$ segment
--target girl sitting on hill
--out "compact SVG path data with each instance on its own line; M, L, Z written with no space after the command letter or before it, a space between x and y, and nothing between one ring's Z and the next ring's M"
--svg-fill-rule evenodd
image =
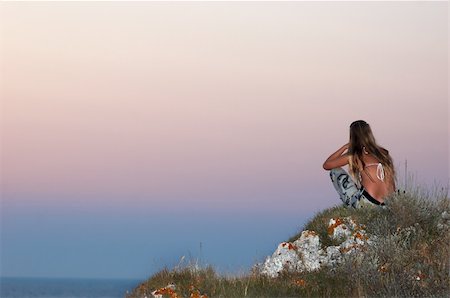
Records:
M346 206L350 206L356 208L379 206L385 208L385 200L391 193L395 192L395 170L393 165L393 161L387 150L377 145L369 124L362 120L358 120L353 122L350 126L350 141L328 157L324 163L323 168L330 171L330 177L335 188ZM349 168L350 176L342 167L348 164Z

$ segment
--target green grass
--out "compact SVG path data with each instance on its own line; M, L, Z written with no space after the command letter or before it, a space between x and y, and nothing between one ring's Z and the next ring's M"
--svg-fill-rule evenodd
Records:
M176 293L181 297L190 297L193 287L209 297L392 297L444 297L450 295L449 262L450 229L437 228L439 223L450 223L441 218L442 211L450 212L450 202L447 189L423 191L416 189L392 195L388 200L388 209L354 209L338 206L326 209L314 216L303 228L313 230L318 233L324 248L330 245L338 245L327 234L327 226L330 218L351 216L358 223L365 225L367 232L378 237L378 241L357 257L345 256L343 262L333 267L323 267L319 270L311 272L295 273L284 271L276 278L266 277L253 269L250 274L238 276L219 276L212 266L195 269L192 263L172 269L165 268L134 289L127 297L151 297L151 291L173 283L177 286ZM298 238L301 232L287 240L292 242Z

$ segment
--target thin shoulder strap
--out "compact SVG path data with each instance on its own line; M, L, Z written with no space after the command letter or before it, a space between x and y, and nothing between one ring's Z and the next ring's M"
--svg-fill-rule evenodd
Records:
M379 163L372 163L364 165L367 166L365 167L370 166L379 165L381 163L377 162Z

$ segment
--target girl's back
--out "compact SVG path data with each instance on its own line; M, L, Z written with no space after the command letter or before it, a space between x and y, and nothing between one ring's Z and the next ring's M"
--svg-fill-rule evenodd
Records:
M386 196L393 192L395 188L392 180L385 177L384 167L373 155L369 153L365 153L363 156L363 160L365 164L365 168L363 169L361 164L358 165L359 171L361 173L360 178L361 185L365 188L367 192L379 201L383 202Z

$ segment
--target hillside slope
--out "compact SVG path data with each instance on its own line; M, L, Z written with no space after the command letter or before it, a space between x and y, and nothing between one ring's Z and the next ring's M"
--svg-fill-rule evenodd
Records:
M136 287L127 297L302 297L306 296L361 297L390 297L394 296L407 297L415 296L442 297L450 295L450 257L449 253L450 235L450 202L447 189L431 192L418 190L394 194L386 200L387 208L361 209L357 210L338 206L326 209L314 216L299 233L286 240L282 246L291 247L306 235L318 236L317 249L325 251L332 247L338 247L346 240L333 237L330 231L330 224L348 218L362 226L368 238L377 240L354 253L343 253L340 262L325 263L315 267L302 266L293 267L285 266L272 276L263 273L261 264L254 264L251 274L235 277L219 276L212 266L201 268L192 263L182 267L172 269L164 268ZM298 252L306 248L296 248Z

